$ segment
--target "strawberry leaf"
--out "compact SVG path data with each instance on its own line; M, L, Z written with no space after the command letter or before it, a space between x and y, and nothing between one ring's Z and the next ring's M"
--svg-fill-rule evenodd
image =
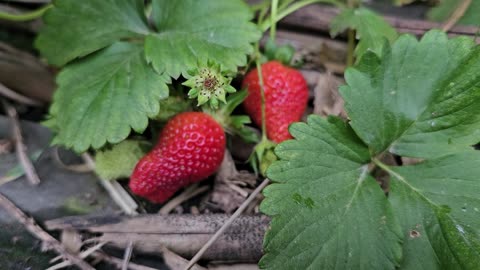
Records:
M153 20L159 33L148 35L145 44L145 50L147 59L159 73L166 73L176 79L182 74L188 77L187 71L200 65L206 66L208 59L222 65L225 70L236 70L237 66L246 65L246 55L254 50L251 43L257 41L261 34L255 25L250 22L253 16L248 6L241 0L220 1L216 0L185 0L181 1L153 1Z
M159 111L159 100L166 98L168 94L168 88L166 84L169 78L158 74L145 62L142 45L123 42L118 42L86 58L70 64L64 68L57 78L58 87L50 111L51 119L47 122L57 133L53 142L73 149L78 152L82 152L91 147L98 149L108 142L114 144L126 139L131 129L142 133L148 124L148 118L157 115Z
M264 248L266 253L259 265L266 269L394 269L399 263L401 253L400 228L393 216L392 210L381 188L369 174L367 164L370 158L367 148L341 119L331 117L328 121L316 116L310 116L307 124L299 123L292 125L290 130L295 140L287 141L276 147L276 153L281 160L272 164L267 173L268 177L277 183L268 186L264 192L266 198L262 204L262 211L273 217L270 229L265 237Z
M51 64L61 66L78 57L81 57L108 46L117 41L124 39L133 39L142 37L150 32L144 13L144 9L143 0L104 0L100 1L96 0L58 0L54 2L54 7L48 10L44 18L45 25L41 31L36 42L36 46Z
M478 142L480 135L480 64L480 48L475 46L470 38L459 38L448 40L446 34L436 30L428 32L420 41L409 35L402 36L391 48L387 45L381 60L372 53L367 53L360 65L347 71L345 77L348 85L341 88L341 93L346 103L346 110L351 119L351 125L360 138L368 144L373 154L377 154L386 150L398 155L422 158L432 158L451 153L462 152L469 146Z
M392 42L396 39L398 35L395 29L392 27L380 16L366 8L360 8L356 9L345 9L332 20L330 33L333 37L348 29L352 29L356 30L356 38L360 40L355 50L355 55L359 58L369 50L374 52L379 55L381 54L385 39Z
M122 178L129 178L139 160L148 153L152 146L149 142L138 140L125 140L118 144L114 145L110 148L101 150L96 153L95 158L96 164L95 171L102 179L111 180Z
M346 71L347 86L341 88L350 120L349 127L331 117L328 123L317 116L310 117L307 124L294 124L291 129L294 140L284 142L277 147L278 160L271 167L267 175L275 182L264 191L266 198L261 209L273 218L265 239L265 255L261 262L262 267L272 269L410 269L479 269L480 253L480 154L470 146L480 139L480 50L469 38L447 39L445 32L429 31L420 42L408 35L401 36L391 47L387 42L380 57L372 52L367 52L356 67ZM426 160L417 165L392 167L378 160L389 152L399 155L418 157ZM379 178L388 193L386 197L369 172L378 177L382 169L391 176L388 182L383 176Z
M404 238L404 258L401 269L478 269L480 260L480 178L480 152L470 151L427 161L418 165L392 168L394 171L390 199L398 219L402 225Z

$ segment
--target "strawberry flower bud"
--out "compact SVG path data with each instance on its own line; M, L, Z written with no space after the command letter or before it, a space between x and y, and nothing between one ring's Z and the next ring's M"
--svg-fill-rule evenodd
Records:
M210 63L206 67L202 67L196 70L193 70L189 72L192 77L182 84L192 89L188 93L188 97L192 99L198 98L198 106L208 103L212 109L218 109L219 105L219 101L226 103L226 93L233 93L237 90L230 85L232 79L225 73L221 71L220 66Z

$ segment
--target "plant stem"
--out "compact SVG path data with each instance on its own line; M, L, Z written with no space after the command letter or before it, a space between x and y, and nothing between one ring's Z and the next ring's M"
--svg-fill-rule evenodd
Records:
M355 40L355 30L351 29L349 29L347 34L348 36L347 58L347 61L346 66L349 67L353 65L354 63ZM358 0L348 0L346 5L350 8L357 8L359 3L358 4Z
M45 12L46 11L54 5L50 4L49 4L37 10L30 12L29 12L22 14L11 14L4 12L0 12L0 19L12 21L27 21L36 19L42 16Z
M402 181L406 182L403 176L402 176L396 172L392 170L389 166L383 163L378 159L376 158L372 158L372 161L379 167L388 173L392 176L393 176Z
M275 41L276 28L276 24L277 20L276 21L278 5L278 0L272 0L271 3L271 7L270 26L270 39L273 41Z
M279 21L290 14L303 7L314 3L326 3L335 5L338 7L344 8L345 6L344 4L339 2L335 0L302 0L304 1L297 2L294 4L280 11L277 15L275 19L275 23ZM271 22L266 21L259 24L259 27L263 32L269 29L271 25Z
M267 140L267 134L266 136L267 131L266 124L266 116L265 99L264 84L263 75L261 67L259 60L259 52L257 48L257 57L255 61L259 78L261 97L261 105L262 131L262 137L261 142L263 142Z

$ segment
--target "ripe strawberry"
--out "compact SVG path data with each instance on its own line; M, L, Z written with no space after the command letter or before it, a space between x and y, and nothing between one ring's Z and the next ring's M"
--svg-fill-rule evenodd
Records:
M264 85L267 135L270 140L279 143L292 137L288 132L288 127L291 123L300 121L308 103L308 85L300 72L284 65L277 61L270 61L261 65ZM247 112L258 126L262 125L261 109L261 95L259 78L257 69L253 69L245 77L243 81L242 88L248 89L249 94L244 102L244 106Z
M131 190L136 194L144 197L153 202L161 203L165 201L181 188L191 183L201 181L214 173L220 165L223 159L225 148L225 135L222 128L210 115L200 112L185 112L177 115L168 122L162 131L157 144L152 151L141 159L136 166L131 176L129 185Z

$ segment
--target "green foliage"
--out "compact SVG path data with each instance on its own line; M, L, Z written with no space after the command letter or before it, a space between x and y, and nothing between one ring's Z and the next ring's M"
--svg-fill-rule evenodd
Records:
M165 122L177 114L182 112L191 110L191 102L185 100L181 94L181 90L175 92L176 89L172 89L169 97L160 101L160 105L161 109L160 111L153 119L161 122Z
M44 18L45 24L36 41L37 47L50 63L59 66L66 65L57 78L58 86L47 123L56 133L54 143L63 145L81 153L91 147L97 149L108 143L116 144L128 137L132 129L137 132L143 132L148 124L148 119L160 114L159 102L168 97L168 86L171 82L171 77L175 78L212 60L222 65L223 69L236 70L238 65L246 65L246 54L252 51L251 43L260 39L260 32L250 20L253 16L248 7L242 0L217 1L207 0L153 1L153 12L152 19L156 29L151 29L144 11L144 0L107 0L103 1L91 0L56 0Z
M108 142L114 144L121 142L128 137L131 128L137 132L143 132L148 124L148 118L156 116L159 111L159 100L166 98L168 94L168 88L166 84L169 78L164 75L159 75L147 64L143 56L142 45L123 42L118 42L86 58L72 63L63 69L57 78L58 88L54 96L54 102L50 109L50 119L47 124L57 133L52 143L63 145L78 152L86 151L90 147L98 149Z
M276 183L266 188L261 210L272 217L271 229L266 234L264 246L266 254L261 261L261 268L269 269L479 269L480 251L480 153L470 147L480 139L480 120L480 47L475 47L471 40L465 38L447 39L447 35L439 31L430 31L419 41L408 35L403 35L391 46L386 44L380 57L372 52L367 52L356 67L346 70L347 85L341 89L350 120L348 124L337 118L322 119L318 116L310 116L307 123L296 123L289 129L294 139L280 144L276 149L279 160L270 167L266 175ZM383 164L378 159L388 153L424 158L424 162L414 165L398 167ZM390 174L388 197L373 178L374 173L380 169Z
M100 1L92 0L58 0L54 2L54 7L48 11L44 17L45 26L42 30L36 42L36 45L43 55L48 59L50 63L59 66L64 65L75 58L84 56L110 45L120 40L141 38L150 32L147 21L143 10L144 8L142 0L104 0Z
M475 151L470 151L430 160L418 165L394 168L390 200L406 236L404 243L405 258L402 264L404 269L479 269L480 251L480 183L479 179L480 171L480 154Z
M360 40L355 50L355 56L360 59L369 49L379 55L380 55L386 39L390 42L392 42L396 39L398 35L395 29L392 27L380 16L366 8L360 8L356 9L345 9L332 20L330 34L334 37L348 29L352 29L356 30L356 38Z
M373 154L378 154L386 150L392 153L404 156L423 158L430 158L463 151L470 145L477 143L480 137L480 106L476 106L480 100L479 82L480 78L480 48L474 48L474 42L468 38L460 38L448 40L447 36L437 31L430 31L418 43L413 36L403 35L391 48L387 47L381 59L372 53L367 53L358 68L346 71L345 78L348 85L339 89L346 101L345 108L351 119L351 125L358 135L370 148Z
M434 21L443 22L447 20L456 9L459 4L461 4L462 0L442 0L439 5L429 10L427 14L427 18ZM469 25L480 26L480 1L476 0L473 0L467 10L458 22L458 24Z
M255 24L249 22L253 17L248 6L243 1L193 0L183 0L181 1L153 1L153 21L159 33L151 34L146 38L145 49L147 59L159 73L164 72L174 78L178 78L181 74L188 78L188 71L197 65L205 66L209 59L221 65L223 70L236 70L237 66L242 66L246 64L246 55L254 50L251 44L260 38L260 33Z
M102 151L98 151L95 156L96 164L95 172L103 179L110 180L122 178L129 178L135 166L142 157L147 153L151 146L148 142L136 140L126 140L120 143Z

